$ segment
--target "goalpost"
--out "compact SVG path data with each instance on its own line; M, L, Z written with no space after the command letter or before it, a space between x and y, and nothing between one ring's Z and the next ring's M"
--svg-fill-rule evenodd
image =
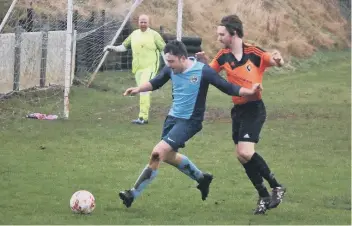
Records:
M2 50L0 54L0 119L7 117L22 118L30 113L54 114L66 119L70 116L69 98L72 85L76 83L86 85L91 83L99 72L108 68L114 70L130 70L131 50L123 54L116 54L102 51L106 45L115 45L122 42L124 37L132 31L131 23L132 15L139 6L150 0L112 0L108 1L88 0L58 0L54 1L48 0L7 0L8 10L0 11L0 46ZM183 0L178 0L177 9L175 9L175 17L177 17L176 32L177 39L181 41L182 33L182 22Z
M181 41L182 37L182 28L183 12L183 0L178 0L177 18L177 23L176 36L178 41Z
M66 48L65 67L64 88L64 118L68 120L69 114L69 94L71 83L70 85L70 80L72 69L72 58L73 54L74 54L72 50L73 48L73 39L74 41L73 32L73 0L68 0L67 3L67 15L66 44Z

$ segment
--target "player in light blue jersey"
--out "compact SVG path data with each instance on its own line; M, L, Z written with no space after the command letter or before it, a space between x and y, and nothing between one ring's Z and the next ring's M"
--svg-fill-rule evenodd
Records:
M206 98L209 85L213 85L226 94L233 96L250 96L261 90L260 84L254 84L251 90L249 89L235 85L229 83L207 65L187 57L187 51L185 45L181 42L175 40L168 43L164 49L165 57L167 64L157 76L148 82L137 87L130 88L125 91L124 95L134 95L142 92L151 91L161 88L167 81L172 80L172 87L173 103L164 123L161 141L154 147L148 164L141 173L132 189L121 191L119 195L125 206L130 207L132 203L146 187L157 175L159 166L162 161L175 167L192 179L198 182L197 188L201 191L202 200L207 199L210 184L213 178L211 174L202 172L187 156L178 153L178 149L185 147L185 143L192 137L202 129L202 122L204 117Z

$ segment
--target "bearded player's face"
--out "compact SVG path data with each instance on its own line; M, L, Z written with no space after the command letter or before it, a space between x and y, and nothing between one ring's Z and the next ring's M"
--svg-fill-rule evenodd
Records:
M231 45L233 36L231 36L229 32L227 30L225 26L218 26L217 30L218 40L218 41L224 45L224 48L231 48Z

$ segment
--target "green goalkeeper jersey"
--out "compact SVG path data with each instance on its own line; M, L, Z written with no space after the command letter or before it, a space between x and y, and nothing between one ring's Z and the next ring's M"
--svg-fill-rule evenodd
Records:
M139 70L143 70L148 68L152 71L156 73L159 67L160 59L160 52L165 48L165 43L163 39L159 33L152 29L148 28L144 33L139 29L134 31L126 38L122 44L127 48L131 47L133 59L132 64L132 73L136 73Z

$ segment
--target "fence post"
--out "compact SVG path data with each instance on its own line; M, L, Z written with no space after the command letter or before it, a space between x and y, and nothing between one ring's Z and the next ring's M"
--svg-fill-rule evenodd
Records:
M20 74L20 67L21 43L21 26L20 26L17 24L15 32L15 53L14 72L14 76L13 89L14 91L18 91L19 90Z
M27 32L32 32L33 30L33 8L31 7L29 8L27 8L27 13L26 24L25 28ZM31 4L32 6L32 3Z
M73 15L73 29L74 31L78 29L78 10L74 10ZM75 41L75 49L73 53L75 55L74 58L75 60L73 61L74 67L74 72L72 73L76 74L77 72L78 65L77 64L77 60L76 60L78 56L76 55L78 55L76 51L76 38Z
M42 45L41 58L41 62L40 69L41 67L40 76L40 87L44 87L45 86L46 78L46 73L47 55L48 38L49 24L47 18L44 14L42 17L42 18L44 21L42 35Z

